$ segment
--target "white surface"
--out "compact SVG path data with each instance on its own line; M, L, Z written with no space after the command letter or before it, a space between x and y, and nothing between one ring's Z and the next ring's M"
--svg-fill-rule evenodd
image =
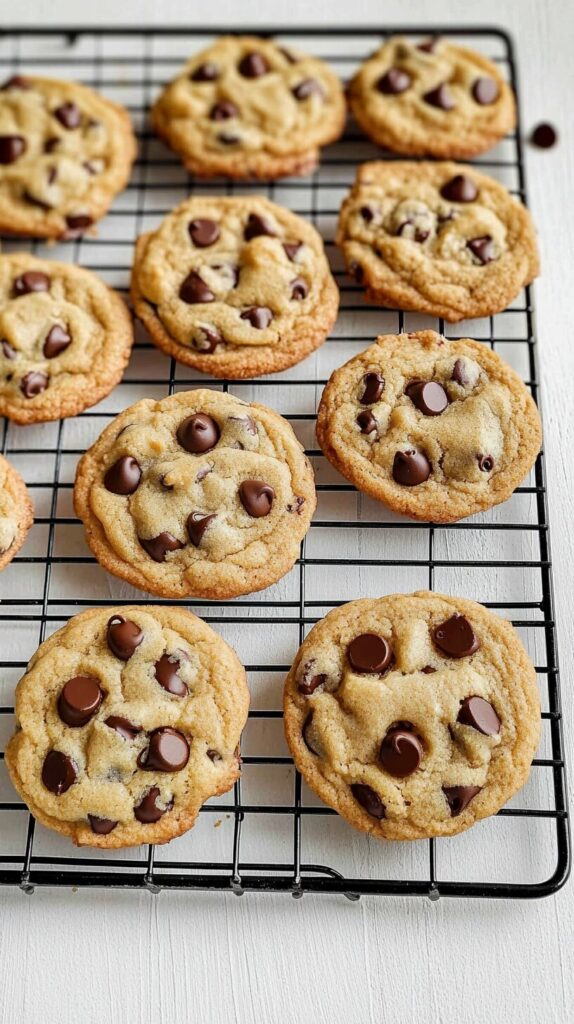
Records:
M381 898L350 904L342 898L245 897L169 894L154 899L146 894L38 892L32 897L0 891L0 1020L2 1024L109 1021L114 1023L199 1021L203 1024L308 1024L368 1024L401 1019L422 1024L498 1020L565 1024L574 1012L573 958L574 890L570 884L554 898L537 903L451 902ZM401 9L365 0L359 6L336 0L315 4L291 2L288 12L278 4L211 2L204 7L212 23L265 22L390 24L384 18L411 23L461 22L503 25L513 33L517 48L525 128L542 119L553 121L561 129L561 145L551 153L528 152L528 189L542 247L543 275L536 287L549 486L552 512L554 566L567 746L572 751L574 728L571 699L573 514L571 461L574 445L571 391L574 366L569 310L572 306L573 233L569 224L574 176L572 148L572 5L563 0L465 3L440 1L403 4ZM190 3L111 3L100 0L95 11L73 3L28 1L24 8L12 8L3 0L2 20L49 24L72 22L129 24L156 21L194 24Z

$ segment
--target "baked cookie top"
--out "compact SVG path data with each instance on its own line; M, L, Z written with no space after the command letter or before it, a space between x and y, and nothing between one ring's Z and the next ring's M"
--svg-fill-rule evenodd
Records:
M38 648L16 690L16 731L6 750L6 762L12 781L36 818L43 824L71 837L77 845L116 847L165 842L191 828L202 804L210 797L227 791L239 774L237 748L249 705L245 672L233 650L206 624L183 608L123 606L88 610L73 618Z
M338 138L344 129L346 106L341 81L323 61L291 49L285 49L272 40L249 36L225 36L218 39L208 48L192 57L179 76L166 87L152 108L151 117L155 130L180 157L187 168L197 176L212 177L218 175L241 179L251 177L269 179L285 176L310 173L318 163L320 147Z
M0 89L0 231L51 238L71 238L83 233L106 212L114 196L126 186L137 150L129 115L125 109L79 83L32 77L13 76Z
M284 707L286 734L296 765L314 792L357 828L384 839L416 839L457 834L487 815L495 814L526 781L539 738L540 708L535 671L513 626L473 601L426 592L354 601L333 610L311 630L296 657L285 684Z
M516 112L513 94L496 65L480 54L438 38L416 45L402 38L393 37L362 65L350 83L349 98L352 111L363 130L377 143L403 155L445 158L466 158L488 150L516 125Z
M156 232L142 236L137 243L131 290L136 313L148 328L156 344L180 361L217 377L244 378L280 370L295 364L324 341L337 316L339 297L318 231L300 217L258 195L238 198L190 198L168 215Z
M541 424L537 407L519 375L485 344L468 339L449 341L431 330L418 333L380 336L374 344L333 373L323 393L318 413L317 438L328 460L361 490L409 517L434 522L452 522L505 501L532 468L541 445Z
M365 286L369 299L391 307L424 312L455 322L465 318L492 315L507 307L523 286L531 282L539 270L535 230L528 210L499 183L472 167L450 163L412 162L370 162L358 168L355 184L341 207L336 242L342 248L349 273Z
M145 590L168 597L228 598L262 589L283 576L298 559L300 541L308 530L316 503L312 469L288 421L263 405L246 403L228 394L201 389L179 393L159 401L143 400L123 412L108 426L78 464L74 494L75 510L84 523L88 543L106 569Z
M26 486L20 475L1 454L0 456L0 571L4 568L13 558L22 546L33 521L33 506Z
M125 303L93 273L70 264L42 260L25 253L0 256L0 413L19 423L41 422L72 416L93 405L110 392L120 379L128 361L133 341L132 323Z

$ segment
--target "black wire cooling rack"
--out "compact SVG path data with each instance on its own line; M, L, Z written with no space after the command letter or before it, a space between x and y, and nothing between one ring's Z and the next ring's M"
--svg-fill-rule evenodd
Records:
M205 30L55 29L9 29L0 34L0 78L19 72L82 80L127 106L134 120L141 145L130 185L98 228L98 234L47 250L34 242L4 240L3 251L25 249L93 268L120 291L127 290L134 240L188 194L245 194L263 192L311 220L322 233L341 291L341 313L332 338L314 355L286 373L249 382L208 382L250 400L267 402L291 420L316 468L319 503L317 515L292 574L264 593L232 603L195 602L191 606L235 645L249 672L253 703L243 742L243 774L232 793L206 804L194 830L167 846L115 852L75 851L66 840L37 826L16 797L0 759L0 883L18 885L29 894L37 886L86 886L161 889L264 891L339 893L356 900L363 894L529 898L553 893L566 881L569 868L569 841L544 463L541 454L532 475L504 506L448 527L408 522L360 495L327 465L313 439L314 412L322 387L333 368L369 344L377 334L432 326L452 337L473 336L496 349L520 371L538 400L533 293L527 288L504 314L452 328L440 321L365 306L358 287L346 276L332 240L338 208L362 160L393 157L374 148L351 123L342 141L326 149L319 169L310 177L264 185L194 182L149 131L145 113L158 90L215 33ZM307 629L332 607L355 597L432 587L475 598L514 622L536 664L543 705L542 743L526 788L498 814L459 837L408 844L379 843L354 831L310 793L294 769L283 740L280 705L283 678ZM70 504L75 462L111 416L142 396L157 396L206 382L155 350L140 333L124 381L106 401L71 421L21 428L5 422L0 437L2 449L23 473L35 498L37 518L27 545L0 577L0 749L13 729L13 687L38 643L83 607L134 601L134 590L108 577L88 554ZM344 79L389 34L379 28L273 30L273 35L327 59ZM515 132L477 163L526 200L520 124ZM481 50L497 62L516 91L516 72L511 40L497 29L450 29L439 32ZM393 30L409 37L435 34L433 28ZM148 596L136 593L138 603L150 603Z

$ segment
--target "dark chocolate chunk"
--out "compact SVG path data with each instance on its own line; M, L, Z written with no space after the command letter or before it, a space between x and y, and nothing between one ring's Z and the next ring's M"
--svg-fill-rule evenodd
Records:
M126 620L120 615L114 615L108 620L107 631L107 644L112 653L123 661L129 660L144 638L144 633L136 623L131 620Z
M383 674L389 667L393 658L391 646L382 636L372 633L364 633L354 638L348 645L347 654L352 667L358 672Z
M214 448L219 441L220 431L218 424L211 416L201 413L197 413L183 420L178 427L176 434L179 444L187 451L193 454L202 454Z
M98 710L103 698L98 679L88 675L79 675L68 680L64 685L59 696L57 706L60 719L67 725L74 728L83 726L88 723Z
M55 324L50 330L44 342L43 351L45 358L50 359L56 357L68 348L72 341L72 337L66 328L59 324Z
M364 390L360 399L361 404L366 405L376 403L380 398L384 390L385 384L385 380L383 376L375 372L369 372L363 378Z
M191 271L184 280L181 285L179 291L179 297L184 303L191 304L209 303L215 301L215 295L201 277L196 271Z
M96 816L88 813L88 817L92 831L96 834L101 835L108 835L117 827L118 821L113 820Z
M106 472L104 478L104 485L108 491L115 494L122 495L129 495L135 492L141 480L142 473L140 465L134 457L126 455L117 460Z
M377 819L382 820L385 816L385 806L379 796L372 788L367 785L359 783L351 784L351 791L354 798L363 808L368 814Z
M400 94L407 90L412 84L412 78L410 74L402 68L396 67L391 67L388 71L379 78L376 84L377 90L383 94L388 95L393 95Z
M267 307L258 306L254 306L249 308L239 315L242 320L248 320L253 327L257 329L266 329L272 321L273 317L272 311Z
M214 513L208 514L194 510L187 518L187 531L192 544L197 548L199 547L203 538L205 532L209 525L218 516Z
M156 538L146 538L138 537L139 542L148 555L156 562L164 563L167 553L183 548L184 544L167 531L162 531Z
M455 817L464 811L471 801L481 790L481 786L456 786L452 787L443 787L443 792L450 808L451 816Z
M393 465L393 479L398 483L404 486L416 486L426 481L429 477L432 471L432 467L428 459L423 453L412 450L395 453Z
M438 648L450 657L459 658L470 656L480 647L479 641L468 619L460 613L455 613L448 619L435 627L432 634L434 642Z
M58 796L67 791L73 784L76 780L78 774L77 767L71 758L60 751L52 750L47 754L43 764L41 776L43 784L49 791Z
M14 296L22 296L29 293L49 291L51 284L50 278L45 274L39 271L27 271L14 280Z
M242 76L251 79L261 77L270 71L270 67L265 57L261 54L257 52L252 52L245 55L239 63L238 70Z
M442 84L423 95L423 99L431 106L447 111L454 109L456 105L448 87L444 82Z
M19 158L27 149L27 143L25 137L18 135L2 135L0 138L0 164L4 165L8 165L16 162Z
M242 505L249 516L255 518L265 517L270 513L275 495L273 487L265 482L257 480L244 480L239 487L239 495Z
M40 371L31 371L23 377L20 383L20 388L25 397L30 399L42 393L48 386L49 381L47 375Z
M469 726L475 729L484 735L496 735L500 732L501 722L493 706L483 698L479 696L469 696L463 700L457 717L458 722Z
M118 733L124 740L131 741L142 731L141 727L134 724L124 717L120 716L110 716L104 721L107 726Z
M197 67L190 75L190 80L197 82L209 82L217 80L219 76L219 68L214 62L205 62Z
M449 403L448 397L446 391L439 383L432 381L412 381L405 389L407 395L419 411L428 416L438 416L448 407Z
M176 653L170 655L166 653L155 663L155 677L157 681L163 688L167 692L178 697L183 697L187 695L188 689L178 673L181 666L181 662L178 658Z
M379 759L383 768L393 777L404 778L413 773L419 766L424 755L424 751L421 741L411 728L407 729L399 727L394 727L389 729L381 745Z
M150 734L148 748L139 755L137 761L138 767L143 770L166 772L170 773L182 770L188 762L190 750L188 741L182 733L172 727L164 727L153 730Z
M157 801L160 796L160 789L157 787L151 787L134 808L134 814L136 819L142 823L155 823L171 808L172 803L167 807L163 809L159 806Z
M204 218L197 218L189 222L188 231L191 239L195 246L201 248L209 247L219 239L220 233L220 229L218 223L212 219Z
M478 197L479 191L473 180L467 174L457 174L443 185L440 190L441 196L449 201L461 203L467 203L475 201Z
M275 231L264 217L256 213L251 213L244 229L244 237L245 241L249 241L258 236L263 236L276 237Z
M53 111L53 115L65 129L70 130L78 128L81 123L81 112L75 103L71 102L66 102Z

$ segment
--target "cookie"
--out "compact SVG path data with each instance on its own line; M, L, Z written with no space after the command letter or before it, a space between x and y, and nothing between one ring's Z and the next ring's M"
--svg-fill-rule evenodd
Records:
M317 417L317 439L328 461L360 490L413 519L446 524L479 512L507 500L531 469L541 447L541 424L537 408L520 376L486 345L469 339L449 341L431 330L410 334L381 336L374 344L333 373L323 393Z
M131 297L137 315L148 329L156 345L178 360L214 377L240 379L276 372L296 364L323 343L335 321L340 297L326 258L322 238L312 226L288 210L256 195L237 198L191 198L170 213L156 232L139 237L132 274Z
M341 208L336 241L343 252L348 271L366 289L367 297L379 305L427 313L451 321L492 315L506 308L522 289L538 275L539 264L535 230L528 210L498 182L478 172L474 167L450 163L410 162L370 162L358 168L355 184Z
M373 141L398 153L410 156L429 156L446 159L468 158L489 149L516 126L516 109L513 94L496 65L478 53L438 38L416 45L402 38L393 37L362 65L350 83L348 94L351 108L358 123Z
M271 40L250 36L226 36L218 39L208 48L192 57L178 76L163 91L152 108L151 119L155 131L180 157L188 170L198 177L213 177L273 179L288 175L310 174L319 163L319 148L337 139L343 131L346 115L346 106L341 82L324 62L291 49L287 50Z
M309 527L316 503L313 473L304 452L287 421L264 405L249 404L229 394L202 389L179 393L159 401L144 400L121 412L79 462L73 498L77 515L84 521L87 542L103 567L143 590L166 597L230 598L265 588L289 571L298 557L300 543Z
M298 653L285 683L284 708L286 735L296 766L312 789L354 827L382 839L402 840L454 835L500 809L525 783L540 736L540 707L535 671L513 626L473 601L424 592L353 601L333 610L311 630Z
M133 340L132 322L124 302L93 273L70 264L41 260L28 254L0 255L0 414L22 425L73 416L103 399L120 380L129 358Z
M34 511L32 502L25 484L19 473L11 466L7 459L0 455L0 571L8 565L23 545L34 518Z
M5 761L14 786L39 822L71 838L75 844L111 848L166 842L191 828L204 801L227 791L239 775L238 742L247 717L249 698L244 670L233 650L206 624L184 608L123 606L91 609L76 616L41 645L32 658L16 690L16 732L7 745Z

